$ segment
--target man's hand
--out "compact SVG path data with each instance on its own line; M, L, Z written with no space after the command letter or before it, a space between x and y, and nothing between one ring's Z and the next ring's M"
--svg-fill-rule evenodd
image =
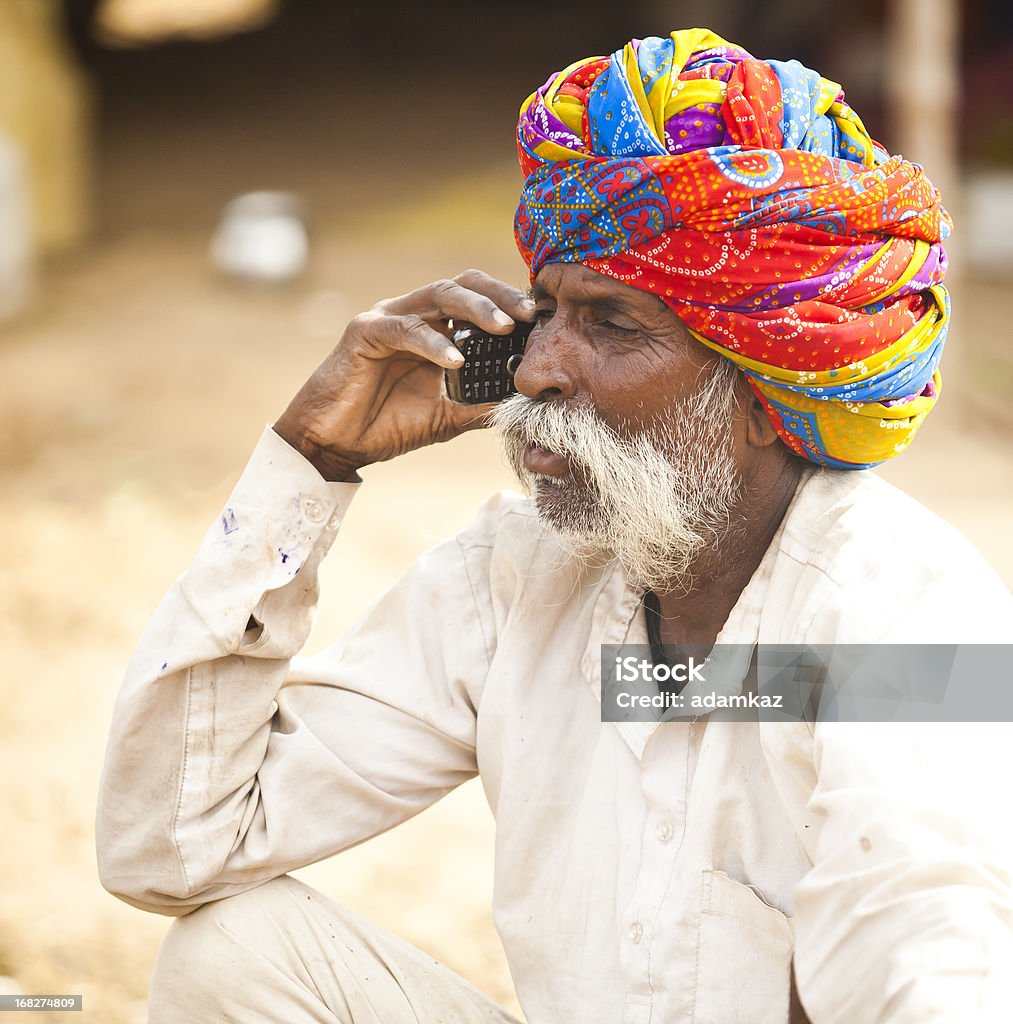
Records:
M466 321L495 334L509 334L516 320L531 321L534 306L516 289L477 270L468 270L451 280L438 281L402 296L382 301L350 322L337 346L301 388L273 429L308 459L327 480L353 480L358 469L485 425L493 405L461 405L448 400L443 389L443 369L460 366L464 359L450 341L449 320Z

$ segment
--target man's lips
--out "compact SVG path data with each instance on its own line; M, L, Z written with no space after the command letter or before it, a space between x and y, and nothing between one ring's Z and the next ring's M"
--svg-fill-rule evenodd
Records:
M525 450L523 458L524 467L531 473L557 477L567 477L571 475L571 468L567 459L561 455L533 444L529 444Z

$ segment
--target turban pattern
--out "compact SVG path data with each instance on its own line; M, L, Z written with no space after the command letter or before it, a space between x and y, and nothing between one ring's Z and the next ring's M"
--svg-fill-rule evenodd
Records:
M675 312L699 341L739 365L781 438L795 452L821 465L860 470L902 452L937 399L941 383L938 368L949 318L943 242L952 225L936 191L919 166L887 153L869 135L838 85L796 62L760 61L705 29L693 29L631 42L609 57L587 58L550 77L521 107L516 140L525 181L515 220L515 238L533 279L547 262L577 262L657 296Z

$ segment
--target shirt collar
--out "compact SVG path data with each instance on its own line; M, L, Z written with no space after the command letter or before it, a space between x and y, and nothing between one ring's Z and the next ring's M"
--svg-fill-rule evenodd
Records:
M615 560L606 572L602 586L594 603L588 641L581 660L581 670L598 702L601 698L601 645L606 644L629 644L648 645L646 622L642 609L643 590L630 582L620 564ZM774 567L786 536L795 536L789 527L811 474L806 472L802 478L780 524L756 569L734 605L716 639L716 644L753 645L758 641L760 619ZM661 723L626 721L607 724L616 728L633 753L640 759L648 741ZM701 717L691 708L669 709L665 721ZM748 670L748 658L742 666L738 685L728 684L727 693L740 692L742 679ZM694 690L703 688L712 693L714 686L690 683L682 692L691 697Z

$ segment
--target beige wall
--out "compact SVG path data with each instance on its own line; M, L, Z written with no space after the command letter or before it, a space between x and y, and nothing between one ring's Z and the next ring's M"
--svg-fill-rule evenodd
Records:
M92 146L93 100L89 84L62 36L56 0L4 0L0 5L0 128L21 148L30 198L32 236L35 250L43 255L67 250L82 240L89 230L92 213Z

